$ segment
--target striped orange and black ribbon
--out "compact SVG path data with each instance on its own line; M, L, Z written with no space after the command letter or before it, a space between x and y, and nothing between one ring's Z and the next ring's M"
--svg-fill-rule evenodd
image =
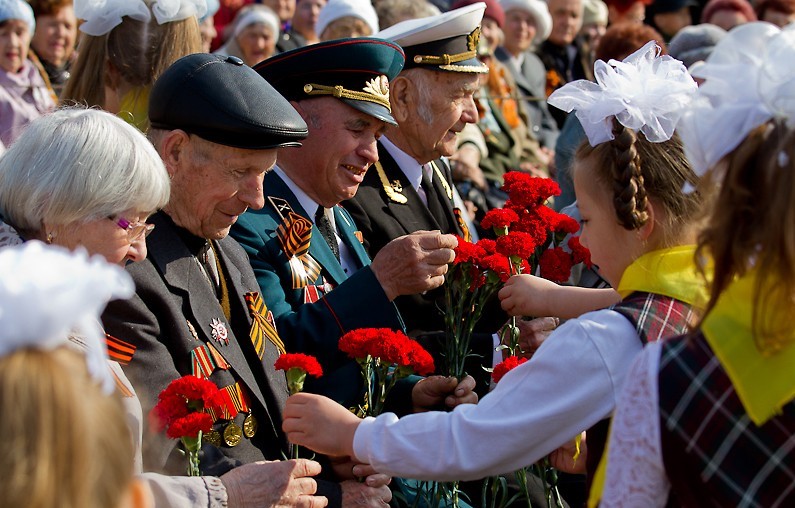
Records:
M134 345L121 340L106 333L105 337L109 358L115 361L122 365L127 365L132 359L136 349Z
M471 242L472 240L471 233L467 224L462 215L462 211L458 208L454 207L453 211L459 226L461 230L463 235L463 239L467 242Z
M322 266L308 253L312 234L312 222L294 212L290 211L277 228L277 236L284 252L290 263L293 289L302 288L314 282L320 275Z
M214 422L220 419L227 420L231 420L239 413L243 412L245 413L249 412L250 404L250 400L245 389L242 388L238 381L233 384L220 389L220 408L221 414L219 414L212 408L206 408L207 413L210 414Z
M284 344L279 336L272 319L272 315L258 292L249 292L244 295L253 321L250 333L250 337L259 358L263 358L265 346L264 339L268 340L275 345L280 355L286 352Z
M197 347L191 351L192 363L192 374L201 379L207 379L217 367L226 370L231 367L213 345L208 343Z

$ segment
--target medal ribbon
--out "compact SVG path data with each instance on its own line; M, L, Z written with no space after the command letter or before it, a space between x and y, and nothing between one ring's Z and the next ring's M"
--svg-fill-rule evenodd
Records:
M284 354L286 349L272 321L273 319L272 314L268 309L258 292L249 292L244 295L252 318L252 326L250 332L250 338L255 348L257 354L260 360L263 358L265 347L264 339L266 338L275 345L280 355Z
M292 289L300 289L317 280L321 272L321 267L308 252L312 233L312 222L294 212L290 211L278 227L276 233L283 250L289 261L292 275Z
M201 379L207 379L217 367L225 370L229 368L229 364L225 360L210 343L197 347L191 351L192 363L192 374Z
M239 413L243 412L248 414L250 406L250 400L245 390L237 382L233 384L220 389L220 408L221 414L217 414L216 410L212 408L207 408L206 412L216 421L220 419L225 420L231 420Z

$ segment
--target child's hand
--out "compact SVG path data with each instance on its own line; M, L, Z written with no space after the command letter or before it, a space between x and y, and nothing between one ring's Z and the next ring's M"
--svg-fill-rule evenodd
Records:
M530 275L524 274L510 277L498 294L502 308L511 316L552 316L557 314L549 312L548 305L550 298L550 293L558 289L558 285L551 281Z
M292 443L306 447L320 453L333 456L348 456L353 457L353 438L356 430L361 420L341 405L330 399L319 395L304 393L299 393L289 397L286 402L282 427L288 438Z

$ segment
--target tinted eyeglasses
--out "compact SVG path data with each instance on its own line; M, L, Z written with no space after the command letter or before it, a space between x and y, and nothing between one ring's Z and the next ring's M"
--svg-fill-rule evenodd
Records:
M155 227L153 224L149 224L145 222L131 222L122 217L112 218L114 217L109 217L114 223L127 232L128 238L131 243L149 235Z

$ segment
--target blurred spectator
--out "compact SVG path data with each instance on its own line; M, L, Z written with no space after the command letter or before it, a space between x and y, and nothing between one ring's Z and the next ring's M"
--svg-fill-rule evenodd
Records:
M592 79L592 69L588 64L582 52L575 42L576 37L582 27L583 11L583 0L548 0L547 4L552 20L552 28L548 38L538 48L537 53L544 64L546 71L546 93L547 97L556 89L571 81L582 79ZM566 118L566 113L556 108L549 108L559 127L561 129Z
M316 30L316 26L320 12L326 4L326 0L297 0L295 12L292 19L292 30L303 38L306 44L313 44L319 41L319 35Z
M369 0L330 0L320 12L316 26L316 30L321 41L352 37L369 36L379 31L378 18L375 10Z
M35 30L34 14L30 6L22 0L0 0L0 142L8 146L22 133L27 124L55 106L55 97L46 80L46 76L29 58L29 49L31 37Z
M213 53L214 54L235 56L240 58L247 66L253 66L275 54L277 41L279 36L279 19L273 10L263 5L253 4L239 10L232 24L227 27L229 35L225 44Z
M375 0L373 3L377 13L381 30L385 30L393 25L402 21L436 15L440 13L439 8L425 0Z
M778 26L783 27L795 20L795 0L758 0L755 10L758 20L769 22Z
M613 25L630 22L639 23L643 23L646 17L646 7L651 4L652 0L605 0L608 7L608 24Z
M697 0L654 0L647 9L646 14L646 22L659 31L665 38L666 43L680 30L686 26L692 25L694 17L693 14L693 9L698 7Z
M30 4L33 10L36 21L36 29L31 40L31 51L35 53L42 65L56 94L60 93L70 75L71 66L75 57L75 46L77 35L77 20L74 13L72 0L31 0Z
M577 38L578 45L586 58L589 67L593 67L595 59L595 51L600 39L604 34L606 30L608 22L608 6L601 0L583 0L583 23Z
M706 23L702 24L686 27L679 31L670 42L668 46L669 55L681 61L689 68L695 63L706 60L716 45L728 32L718 26Z
M715 25L725 30L729 30L739 24L757 20L756 14L748 0L709 0L705 6L701 16L701 23L707 23Z
M72 74L60 97L62 103L76 103L100 108L115 114L145 132L148 128L148 104L149 90L158 77L175 61L185 55L202 51L197 16L206 13L206 4L183 2L181 9L169 17L155 16L152 12L153 0L100 5L86 0L75 0L75 15L84 21L80 26L81 35L78 47L78 55L72 70ZM201 13L195 10L202 7Z
M211 42L217 37L217 33L214 22L214 15L218 12L220 5L219 0L207 0L207 12L199 20L199 29L201 37L202 47L202 52L209 53L211 50Z

